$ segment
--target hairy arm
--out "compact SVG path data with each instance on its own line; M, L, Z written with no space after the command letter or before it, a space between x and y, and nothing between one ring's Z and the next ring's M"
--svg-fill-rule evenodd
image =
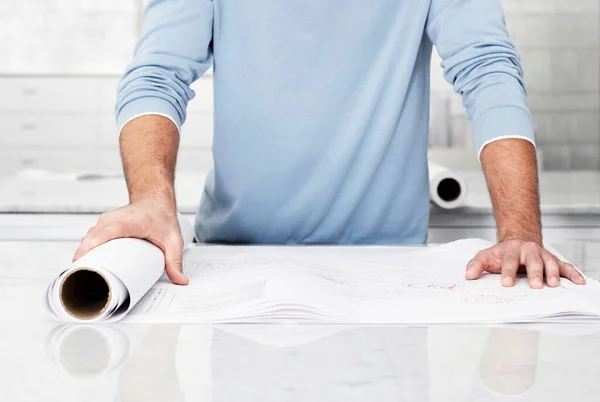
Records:
M489 144L481 152L481 162L490 194L495 214L499 241L520 239L533 242L542 245L540 206L538 184L538 175L535 148L529 141L518 139L503 139Z
M503 286L511 286L515 284L517 274L522 267L527 274L531 288L542 288L545 282L552 287L560 286L560 276L566 277L577 284L584 284L585 280L571 264L561 261L543 247L542 238L540 206L538 187L538 177L535 148L529 141L518 139L502 139L486 145L481 152L481 161L493 205L498 231L498 244L480 252L467 265L466 279L476 279L485 271L501 274L501 282Z
M519 269L526 270L531 288L542 288L545 275L548 286L559 287L561 274L576 283L584 283L583 278L573 266L561 261L542 247L542 242L536 160L534 146L534 131L528 108L526 92L520 58L506 28L504 15L500 0L432 0L427 23L427 34L435 45L443 61L444 76L462 98L472 125L475 142L484 171L492 200L498 228L498 244L477 254L467 265L466 279L477 279L484 271L500 273L503 286L513 286Z
M182 272L182 252L183 244L176 212L174 188L174 176L179 138L179 129L185 121L187 104L194 96L194 92L189 86L211 66L213 57L211 45L214 13L212 0L148 0L144 15L141 36L136 46L133 59L126 69L118 85L115 115L120 134L121 155L129 193L129 205L101 215L96 225L87 233L73 259L77 259L93 248L113 239L121 237L134 237L148 240L164 251L167 275L175 283L185 285L188 281Z
M174 176L179 140L179 134L176 126L170 119L157 115L145 115L133 119L124 126L120 138L121 157L129 193L130 204L121 208L102 214L95 225L88 231L74 257L75 261L92 249L113 239L128 237L146 239L161 249L165 255L165 268L168 276L175 284L187 284L188 280L182 272L182 258L183 240L181 236L177 212L174 188Z
M174 182L176 162L179 143L179 136L177 128L170 119L157 115L146 115L134 119L124 126L120 138L120 144L121 156L130 199L132 203L138 200L150 197L159 197L175 206Z

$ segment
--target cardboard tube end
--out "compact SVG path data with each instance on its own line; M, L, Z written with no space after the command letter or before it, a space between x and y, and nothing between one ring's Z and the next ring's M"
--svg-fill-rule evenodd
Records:
M455 201L460 197L462 193L462 189L461 185L458 180L450 177L449 178L445 178L440 181L437 187L437 193L441 200L445 202L451 202Z
M96 271L86 268L80 268L66 275L61 284L59 292L61 304L67 313L77 319L84 320L90 320L98 317L103 314L108 307L111 295L109 283L103 275Z

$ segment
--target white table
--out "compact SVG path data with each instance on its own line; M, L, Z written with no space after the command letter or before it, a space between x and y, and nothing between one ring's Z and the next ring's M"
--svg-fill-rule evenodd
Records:
M64 326L45 318L35 317L32 300L42 303L41 291L54 272L66 264L77 246L76 242L0 242L0 318L0 391L4 401L80 402L131 401L366 401L545 401L596 401L600 392L600 326L545 325L516 327L409 326L227 325L156 325ZM600 261L600 244L582 242L558 247L567 257L578 254L580 268L597 278ZM19 287L30 290L13 295Z

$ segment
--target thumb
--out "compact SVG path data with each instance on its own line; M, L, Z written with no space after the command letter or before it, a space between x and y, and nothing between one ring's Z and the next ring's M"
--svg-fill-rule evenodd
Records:
M467 264L465 278L468 280L474 280L479 278L485 269L483 262L480 259L476 257Z
M165 243L165 267L167 275L174 284L182 285L186 285L190 282L183 272L183 263L182 259L183 249L183 241L180 234L177 233L176 235L170 236L169 240Z

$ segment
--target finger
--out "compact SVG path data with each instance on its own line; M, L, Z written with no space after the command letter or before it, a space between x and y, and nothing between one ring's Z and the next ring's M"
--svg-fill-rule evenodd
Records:
M514 254L506 254L503 259L501 273L501 280L502 286L508 287L512 287L516 280L516 276L519 266L519 260L518 255Z
M82 255L86 254L93 249L111 240L119 238L129 237L126 226L121 223L113 223L103 228L98 230L90 236L85 238L77 251Z
M77 260L91 250L88 243L89 243L92 237L109 225L116 221L117 217L118 210L114 210L116 211L106 212L100 215L97 220L95 225L90 228L82 240L79 247L75 253L73 258L73 262Z
M117 211L110 211L112 212L107 212L103 213L99 216L95 225L95 227L99 228L100 229L110 224L113 220L113 214Z
M585 284L586 282L584 278L574 266L568 263L564 262L560 262L560 272L561 276L565 277L573 282L573 283L581 285Z
M83 243L81 243L79 247L74 254L73 259L72 257L72 262L74 262L78 260L85 255L87 251L86 250L83 246Z
M526 269L530 287L534 289L539 289L543 288L544 263L538 251L530 251L525 257L524 261Z
M87 231L86 236L91 235L95 233L96 233L99 228L98 227L94 225L95 226L91 226L89 230Z
M477 256L467 264L465 278L468 280L474 280L479 278L485 269L485 265L483 259Z
M73 257L72 262L74 262L80 258L85 254L84 250L81 246L88 241L96 232L97 231L97 227L96 226L92 226L87 232L80 242L80 244Z
M558 287L560 284L560 268L559 263L556 257L549 253L544 253L542 257L544 262L545 269L546 279L548 286L553 287Z
M165 267L167 275L174 284L182 285L186 285L190 282L183 272L183 263L182 259L183 249L183 241L180 234L178 233L171 236L165 245Z

